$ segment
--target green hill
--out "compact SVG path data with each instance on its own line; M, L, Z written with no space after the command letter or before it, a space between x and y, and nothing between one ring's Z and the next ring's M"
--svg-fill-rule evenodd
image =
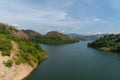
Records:
M1 55L4 56L11 56L13 45L14 42L17 46L18 44L18 51L14 52L15 54L12 59L8 62L9 64L11 60L12 61L11 64L11 65L15 63L16 64L18 65L22 63L27 63L32 66L34 67L34 66L38 65L38 63L42 60L46 58L46 54L45 52L39 45L35 44L32 43L27 34L23 33L23 32L16 29L12 26L6 24L0 23L0 47ZM4 65L8 66L10 65L6 65L7 63Z
M36 31L32 30L20 30L22 31L29 36L30 39L34 42L39 42L41 37L42 37L42 35Z
M47 33L46 35L42 35L39 33L35 31L31 30L21 30L28 35L29 35L30 38L35 42L46 44L66 44L70 43L79 42L79 39L75 38L76 37L71 37L64 34L60 33L56 31L52 31Z
M56 31L50 31L52 32L48 32L45 36L44 34L40 39L40 43L49 44L65 44L78 42L80 41L76 38L68 36L64 34L60 33Z
M110 34L112 35L108 35L98 39L93 42L88 44L89 48L90 47L96 48L101 50L108 51L119 52L120 54L120 34Z
M28 40L29 38L29 36L23 32L19 30L18 30L13 26L1 23L0 24L0 30L3 30L4 33L5 31L9 33L10 34L11 34L16 37L23 40Z

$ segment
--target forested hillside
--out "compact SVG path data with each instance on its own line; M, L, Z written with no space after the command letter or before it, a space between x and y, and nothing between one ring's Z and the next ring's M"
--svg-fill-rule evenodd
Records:
M93 42L88 44L89 47L93 47L99 49L107 51L120 52L120 34L110 34L112 35L108 35L96 40Z

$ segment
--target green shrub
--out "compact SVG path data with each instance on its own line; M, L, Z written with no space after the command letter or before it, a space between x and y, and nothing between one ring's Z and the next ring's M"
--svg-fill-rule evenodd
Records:
M19 59L14 59L16 65L17 64L18 65L22 63L23 62L22 59L18 58Z
M3 56L10 56L10 54L11 52L7 50L5 51L4 51L0 54Z
M8 61L2 63L7 67L12 67L12 62L13 64L12 60L8 60Z

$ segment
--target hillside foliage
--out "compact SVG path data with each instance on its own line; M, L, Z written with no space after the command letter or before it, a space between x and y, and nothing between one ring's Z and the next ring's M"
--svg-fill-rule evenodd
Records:
M76 37L71 37L64 34L60 33L56 31L51 31L44 35L42 35L39 33L35 31L31 30L21 30L24 32L28 35L29 35L30 39L34 42L46 44L54 44L52 45L61 44L66 44L70 43L79 42L79 39L75 38Z
M96 40L93 42L88 44L89 47L93 47L99 49L108 51L119 52L120 54L120 34L112 34L108 35Z
M14 63L18 65L22 63L27 63L31 65L31 66L35 66L36 65L42 60L46 57L46 53L45 52L40 46L41 45L35 44L33 44L31 40L26 40L20 39L15 36L8 31L8 30L4 28L5 27L0 25L0 47L1 55L4 56L10 56L12 47L12 45L11 41L14 41L17 45L18 43L19 52L16 53L17 58L16 56L13 60L12 58L12 63L11 62L11 61L4 62L5 66L8 66L9 67L13 65L11 64ZM15 30L17 30L16 28ZM12 27L11 28L12 30Z

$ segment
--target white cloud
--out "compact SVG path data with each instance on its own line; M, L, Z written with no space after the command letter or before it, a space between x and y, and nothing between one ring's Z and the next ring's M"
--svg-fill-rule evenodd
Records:
M103 32L97 32L94 34L103 34Z
M87 32L88 35L92 35L101 34L105 34L102 32Z
M88 35L92 35L94 33L91 32L87 32Z
M63 12L60 12L55 14L55 18L58 18L56 19L61 20L66 19L67 13Z
M98 22L102 20L98 18L96 18L92 20L95 22Z
M28 2L24 3L24 2L24 0L13 0L16 2L11 2L8 0L1 0L0 3L0 10L1 8L0 17L0 21L3 22L11 24L18 27L26 29L27 27L28 29L30 28L43 31L46 32L46 31L57 30L66 32L70 31L77 32L82 32L80 31L84 28L87 29L89 27L93 28L91 27L97 26L96 30L97 29L98 29L102 26L105 24L108 26L111 26L106 24L108 24L114 23L113 22L109 22L105 21L106 20L98 15L102 13L103 8L101 9L100 10L96 3L95 2L99 1L97 0L50 0L52 1L46 0L38 4L33 4ZM116 3L118 6L117 1L120 2L120 1L117 0L110 0L114 2L114 7ZM96 34L90 32L87 34ZM13 24L13 23L17 23L18 24ZM99 32L98 32L99 34L101 33ZM46 2L48 3L43 3ZM90 4L92 4L93 2L93 5ZM91 11L91 15L90 13ZM5 5L6 4L8 5ZM120 10L120 7L119 8ZM19 25L20 24L22 25ZM99 25L99 28L98 27Z
M11 24L12 26L21 27L23 25L17 24Z
M49 5L45 6L45 5L43 6L39 5L39 8L36 8L32 6L30 6L20 2L21 1L18 1L14 2L14 5L10 4L7 5L7 9L6 6L3 11L0 14L1 15L0 20L1 21L7 22L11 24L15 26L17 26L21 28L25 28L22 26L27 26L28 24L33 26L35 25L50 26L54 26L54 29L56 26L56 30L58 26L59 30L61 29L59 28L63 28L64 29L65 27L69 29L75 30L79 28L80 29L84 27L85 27L91 23L91 21L87 20L78 20L71 18L72 17L68 14L67 10L58 8L59 7L54 6L54 5L49 7ZM58 3L60 5L68 6L72 4L72 1L66 0L67 1L62 0L67 3L60 4ZM94 18L94 21L98 21L100 20L96 18L95 20ZM12 24L13 23L19 23L17 24ZM49 28L47 30L50 28L48 27L45 28ZM7 3L8 0L6 0ZM19 25L20 24L22 25ZM77 28L74 28L75 27Z

